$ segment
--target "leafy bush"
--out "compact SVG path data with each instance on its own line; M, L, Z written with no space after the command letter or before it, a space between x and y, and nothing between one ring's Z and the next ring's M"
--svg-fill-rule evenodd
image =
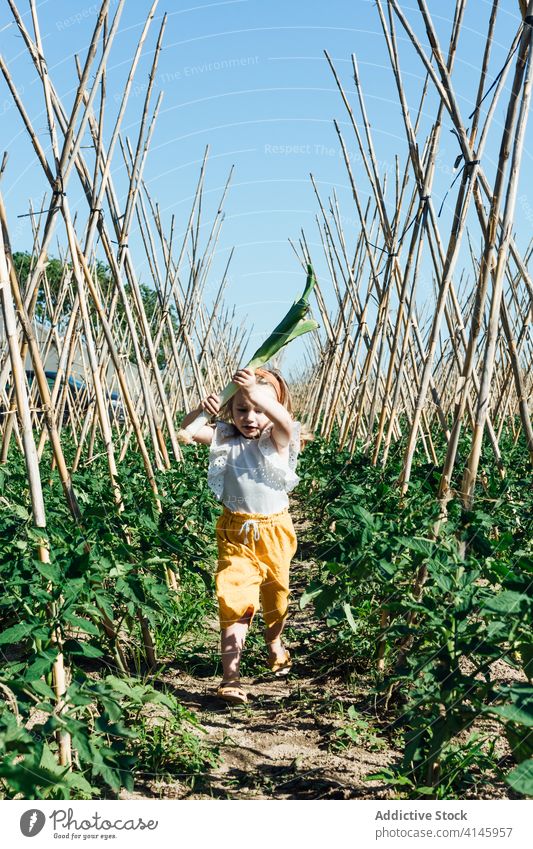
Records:
M0 752L2 756L0 779L4 797L45 798L85 797L132 788L138 761L135 740L148 733L143 709L161 704L172 713L170 732L181 739L182 768L196 773L199 762L212 762L213 755L200 742L194 717L179 706L174 698L131 676L131 665L142 672L143 639L140 629L141 619L157 632L160 627L166 629L168 649L199 623L210 594L212 577L214 504L207 490L201 461L182 464L157 476L164 510L158 511L139 457L132 451L120 468L119 482L125 509L118 513L102 457L77 473L75 487L82 514L80 525L73 522L65 502L57 472L53 472L44 493L48 526L46 533L33 527L29 510L29 497L22 458L15 456L0 472L0 648L5 652L0 679ZM59 706L51 684L61 644L69 682L63 704ZM58 736L70 734L74 757L74 770L57 767ZM167 587L166 569L176 571L181 588L177 595ZM45 564L36 558L37 545L46 541L51 561ZM116 662L124 667L124 657L128 665L121 677L111 673ZM203 606L195 603L194 595L203 599Z
M404 760L388 778L414 795L452 794L462 781L457 765L462 760L454 742L485 712L503 721L507 738L518 765L505 779L518 792L532 795L531 770L532 687L500 688L493 682L492 663L501 659L523 671L531 680L533 659L530 625L533 611L530 517L533 511L533 495L526 485L527 451L509 439L503 446L508 473L504 482L488 465L486 457L480 477L482 487L473 510L464 513L456 500L449 503L446 517L441 517L437 498L438 470L430 465L415 465L408 494L401 499L397 485L401 461L401 453L384 469L373 466L361 450L351 456L318 438L304 452L300 471L309 509L319 504L312 554L320 563L319 577L312 581L301 598L301 606L311 603L336 636L339 656L349 644L354 659L365 668L374 667L379 657L383 675L380 691L386 707L394 693L402 706L397 722L404 734ZM473 744L470 757L480 763L485 756ZM467 765L467 744L462 744Z

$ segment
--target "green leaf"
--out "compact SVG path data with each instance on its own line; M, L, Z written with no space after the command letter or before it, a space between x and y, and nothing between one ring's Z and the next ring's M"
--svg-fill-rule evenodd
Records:
M404 786L404 785L412 787L414 786L413 782L408 778L399 774L394 773L391 769L384 769L380 772L370 774L363 777L363 780L368 781L384 781L392 783L397 786Z
M0 644L17 643L30 636L34 627L28 623L19 623L11 627L0 633Z
M87 658L99 658L104 656L104 652L97 647L89 643L73 639L70 639L65 641L63 649L66 655L70 654L76 656L83 656Z
M108 785L112 789L117 792L121 789L122 785L120 774L117 769L113 769L106 764L103 759L93 765L93 774L102 776L101 777Z
M305 289L302 295L292 306L288 312L267 339L254 354L248 365L252 368L257 368L265 363L290 341L298 336L317 328L318 324L313 320L303 320L309 308L308 300L316 282L312 268L309 264Z
M533 796L533 758L532 758L521 763L506 776L505 780L508 785L517 792L527 796Z
M362 506L358 504L351 503L345 508L338 509L338 515L343 518L347 518L349 520L353 517L360 519L364 526L374 529L376 526L376 517Z
M92 763L92 751L88 741L89 733L84 729L77 728L73 730L72 737L72 743L78 754L82 763Z
M323 591L324 587L323 583L311 582L308 587L304 591L299 602L300 609L304 609L307 605Z
M35 703L35 709L43 711L45 713L51 714L55 712L55 707L49 702L40 701ZM33 726L34 733L38 726Z
M87 780L79 773L71 772L65 776L68 786L81 791L87 795L93 797L101 795L101 791L97 788L91 786Z
M281 321L267 339L256 351L248 362L247 367L256 369L262 366L292 340L303 334L318 328L318 324L314 320L305 318L309 308L309 298L316 281L312 267L308 265L305 289L300 298L295 302ZM239 387L231 381L224 389L221 396L222 403L226 402L234 395Z
M387 578L391 578L397 573L398 565L383 558L381 558L377 564L379 571Z
M358 632L358 625L353 616L352 612L351 607L348 603L343 603L343 609L345 613L347 621L354 632Z
M25 681L34 681L50 671L58 653L57 650L44 653L38 657L28 668L23 675Z
M452 592L453 588L453 581L449 576L445 575L438 571L436 571L433 575L434 580L436 585L442 590L446 593Z
M505 727L505 733L514 758L518 764L533 757L533 730L525 731L523 727L518 727L509 723Z
M493 597L485 600L482 605L484 609L503 614L517 614L526 611L531 605L531 599L526 595L509 590L504 590Z
M513 704L508 704L504 705L487 707L486 711L488 713L495 714L508 721L514 722L527 727L533 727L533 709L528 711Z
M27 521L30 517L28 510L21 505L17 503L10 503L10 509L13 514L22 520Z
M34 566L39 573L48 580L55 584L60 580L60 571L56 565L51 563L44 563L34 558L33 563Z
M42 754L39 765L46 770L59 776L63 775L68 771L68 767L60 767L57 760L46 743L43 746Z
M66 622L72 625L82 631L92 636L99 636L100 632L97 626L92 622L83 618L79 617L72 613L64 613L62 618Z
M315 609L318 615L320 616L330 609L336 600L338 591L337 586L328 586L323 588L321 592L317 596L315 602Z
M105 684L119 694L131 697L134 692L142 685L130 682L130 680L122 679L112 675L108 675L105 680Z
M420 537L402 537L398 537L398 542L405 547L413 551L422 555L427 558L431 558L434 552L435 543L431 540Z
M39 679L31 682L31 686L34 691L40 695L54 702L55 702L55 694L53 690L45 681Z

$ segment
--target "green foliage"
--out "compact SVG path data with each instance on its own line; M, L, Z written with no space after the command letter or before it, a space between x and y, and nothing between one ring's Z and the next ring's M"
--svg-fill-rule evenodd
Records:
M204 732L194 714L174 701L168 713L145 718L140 728L137 739L133 742L132 747L140 772L148 774L151 778L193 780L199 775L204 774L206 770L217 765L219 761L218 750L208 747L200 737Z
M506 778L508 784L517 790L517 775L520 779L521 786L525 786L527 777L531 778L530 768L533 757L533 686L525 684L516 684L512 686L501 687L497 692L496 696L492 703L484 708L484 712L495 716L503 725L506 737L514 758L521 768L518 772L514 770ZM533 785L530 781L528 790L519 791L533 796Z
M56 258L49 258L45 265L44 271L50 292L52 304L60 303L59 295L65 277L72 275L72 264L63 262ZM114 283L111 269L100 260L96 260L91 270L97 281L104 300L108 303L114 289ZM140 296L148 321L152 322L155 315L161 314L161 301L159 293L145 284L139 283ZM14 266L23 291L33 269L31 253L25 252L15 252L13 256ZM52 317L49 313L50 305L47 301L43 287L41 285L34 313L38 321L50 321ZM68 322L73 308L74 298L72 292L68 292L62 303L61 315L55 317L60 327ZM179 320L175 307L169 303L166 307L175 332L179 327ZM116 308L116 315L125 321L125 308L120 298ZM163 345L157 355L159 367L163 368L165 364ZM124 288L131 304L133 298L130 284L126 282ZM96 319L95 307L91 302L88 309ZM142 353L147 359L148 353L146 349ZM71 291L75 292L75 284ZM130 356L134 361L134 353Z
M206 452L197 446L186 446L186 462L157 475L162 511L158 510L137 453L129 452L118 474L125 510L117 513L103 454L76 474L75 487L83 518L78 526L71 520L56 470L45 488L47 532L33 528L24 463L15 453L0 473L0 647L5 657L0 678L0 793L6 798L84 798L115 794L146 774L179 777L195 776L216 764L217 753L206 746L194 717L170 694L142 681L141 616L156 636L158 653L212 668L213 658L191 656L190 645L213 615L214 527L216 506L206 484ZM516 794L532 795L533 721L533 646L530 627L533 604L530 517L533 511L533 494L528 486L523 445L502 441L508 473L504 482L485 465L482 488L470 513L450 501L445 522L440 520L436 492L439 471L430 465L415 465L408 495L400 501L397 486L399 459L392 458L385 470L372 466L360 449L351 456L319 438L303 453L299 470L307 508L315 521L305 552L318 562L318 575L303 593L300 605L312 604L329 629L328 662L348 661L352 667L373 671L379 655L384 668L374 694L395 737L404 743L401 761L380 774L399 793L410 797L460 798L462 793L476 794L485 773L500 776L491 741L472 732L472 724L484 718L500 724L516 764L503 777ZM382 741L365 715L350 707L330 744L338 750L351 745L380 746ZM69 676L65 702L59 711L52 685L59 635ZM66 733L71 735L75 762L71 771L57 765L58 735ZM501 659L518 670L523 679L503 687L493 668ZM257 635L250 634L251 648L242 671L262 671ZM118 675L115 665L119 658L117 638L103 628L110 619L131 668ZM50 544L50 563L39 562L35 552L44 539ZM169 592L165 578L168 568L176 574L180 592ZM42 468L49 468L51 456L45 455ZM67 457L76 449L66 444Z
M383 749L387 746L386 742L383 738L376 734L372 724L369 720L359 713L353 705L349 705L346 713L340 704L337 711L343 719L343 726L335 730L330 746L333 751L339 752L356 745L362 746L372 751L378 751Z
M254 369L263 365L292 340L319 327L314 319L306 319L309 309L309 299L316 282L312 266L308 264L306 284L302 295L293 304L287 313L267 339L253 355L248 364L250 368Z
M489 741L487 737L474 733L464 742L458 744L448 743L441 749L441 779L436 786L425 786L411 779L400 766L385 768L376 773L367 775L364 780L371 781L380 780L395 788L401 798L418 798L453 799L476 798L482 791L488 775L499 775L498 759L495 754L495 740Z
M4 798L22 798L26 799L37 798L53 798L60 799L70 798L72 794L81 797L91 798L95 791L82 775L58 766L57 760L46 742L21 727L19 718L3 705L0 705L0 777L5 789Z
M161 628L166 633L165 649L172 651L199 622L208 606L212 583L214 504L205 484L205 457L158 474L163 510L159 513L139 456L132 451L121 466L119 480L125 510L117 512L103 455L77 474L74 483L82 514L80 525L73 522L67 508L57 472L53 472L44 493L48 525L46 533L31 526L29 496L22 458L14 455L0 477L0 646L5 654L0 680L0 793L6 798L67 798L118 793L122 788L131 789L139 766L138 754L147 739L150 712L155 706L168 712L165 729L179 740L182 771L196 773L199 763L211 763L213 756L200 740L195 719L170 696L126 672L120 677L110 673L119 646L140 673L142 641L138 622L140 615L157 634ZM57 638L61 641L70 681L60 712L52 686L52 670L58 655ZM72 739L74 770L57 767L57 736L67 732ZM165 569L176 571L181 589L178 595L168 590ZM38 543L49 542L50 563L41 563L36 556ZM107 636L104 625L111 620L116 636Z
M533 757L525 761L521 762L516 768L511 771L507 777L507 783L518 793L529 797L533 797Z
M485 757L476 744L458 743L477 718L488 712L504 724L506 736L516 762L528 763L533 754L531 687L498 687L493 680L493 663L502 659L531 677L533 660L531 624L533 609L531 534L527 517L533 513L533 494L526 484L527 451L509 440L503 447L508 474L504 482L487 467L482 470L483 491L477 494L474 510L463 512L457 502L451 501L444 520L436 497L439 476L434 466L415 466L408 494L400 499L397 483L401 466L401 454L384 469L373 466L360 450L352 456L319 438L304 451L300 472L309 510L318 517L310 554L319 561L319 577L311 582L300 599L301 606L311 603L332 630L341 657L349 645L354 661L366 669L374 666L379 652L385 671L377 692L385 703L402 707L393 725L403 733L404 747L402 762L388 776L393 785L414 796L452 797L462 785L469 762L480 767ZM515 770L506 779L514 789L526 786L528 771L525 766L515 781Z

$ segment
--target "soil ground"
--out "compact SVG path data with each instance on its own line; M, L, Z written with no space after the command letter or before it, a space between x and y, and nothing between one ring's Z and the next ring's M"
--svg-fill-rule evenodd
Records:
M195 777L138 775L135 792L121 794L121 798L224 799L391 799L402 798L382 781L369 781L364 778L400 760L402 740L389 719L382 718L372 679L368 672L360 672L331 654L328 658L328 630L313 614L312 604L300 611L297 602L316 568L312 560L294 559L292 575L293 601L285 640L295 661L288 677L276 678L267 671L259 621L254 622L245 648L242 681L248 693L249 704L243 707L228 708L215 695L221 677L218 656L218 621L206 621L203 636L158 676L158 680L195 714L205 730L204 742L218 749L219 764ZM481 776L466 796L473 798L516 798L502 781ZM485 719L477 729L497 738L496 752L503 766L510 753L499 726ZM303 519L301 504L295 504L292 513L302 552L309 523ZM506 681L515 676L515 671L501 662L496 674ZM350 706L356 711L355 718L347 716Z

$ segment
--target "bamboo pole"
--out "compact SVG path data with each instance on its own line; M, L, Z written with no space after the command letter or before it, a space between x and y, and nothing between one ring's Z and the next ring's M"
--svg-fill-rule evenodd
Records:
M43 532L37 547L38 558L43 563L49 563L49 550L46 532L46 519L38 459L33 433L29 403L24 377L24 365L20 353L15 313L10 288L10 272L5 250L7 232L3 219L1 225L2 237L0 241L0 290L5 331L8 344L11 366L11 372L14 386L21 431L32 509L33 521L36 528ZM65 696L67 689L66 671L62 649L61 635L58 629L52 629L52 639L58 652L53 665L53 687L56 701L55 708L56 715L60 718L65 708ZM72 758L70 734L61 727L57 732L58 758L60 766L70 766ZM54 621L54 610L50 609L50 621ZM3 200L0 194L0 199L3 208Z
M461 491L464 507L471 508L480 456L482 439L488 410L490 387L494 371L496 345L498 337L504 274L507 262L516 201L518 182L529 106L531 98L531 84L532 72L531 51L533 39L533 27L531 23L525 25L520 43L512 92L500 151L499 166L503 171L508 157L513 130L515 104L522 87L522 96L516 124L502 226L502 231L495 266L489 322L472 444L463 478ZM483 271L491 269L489 264L495 245L495 228L491 224L498 209L494 204L489 219L488 238L483 259ZM533 436L530 425L528 436L528 449L533 463ZM526 18L533 16L533 0L529 0ZM526 405L526 398L522 396L518 399L521 406ZM526 408L526 419L530 420Z

